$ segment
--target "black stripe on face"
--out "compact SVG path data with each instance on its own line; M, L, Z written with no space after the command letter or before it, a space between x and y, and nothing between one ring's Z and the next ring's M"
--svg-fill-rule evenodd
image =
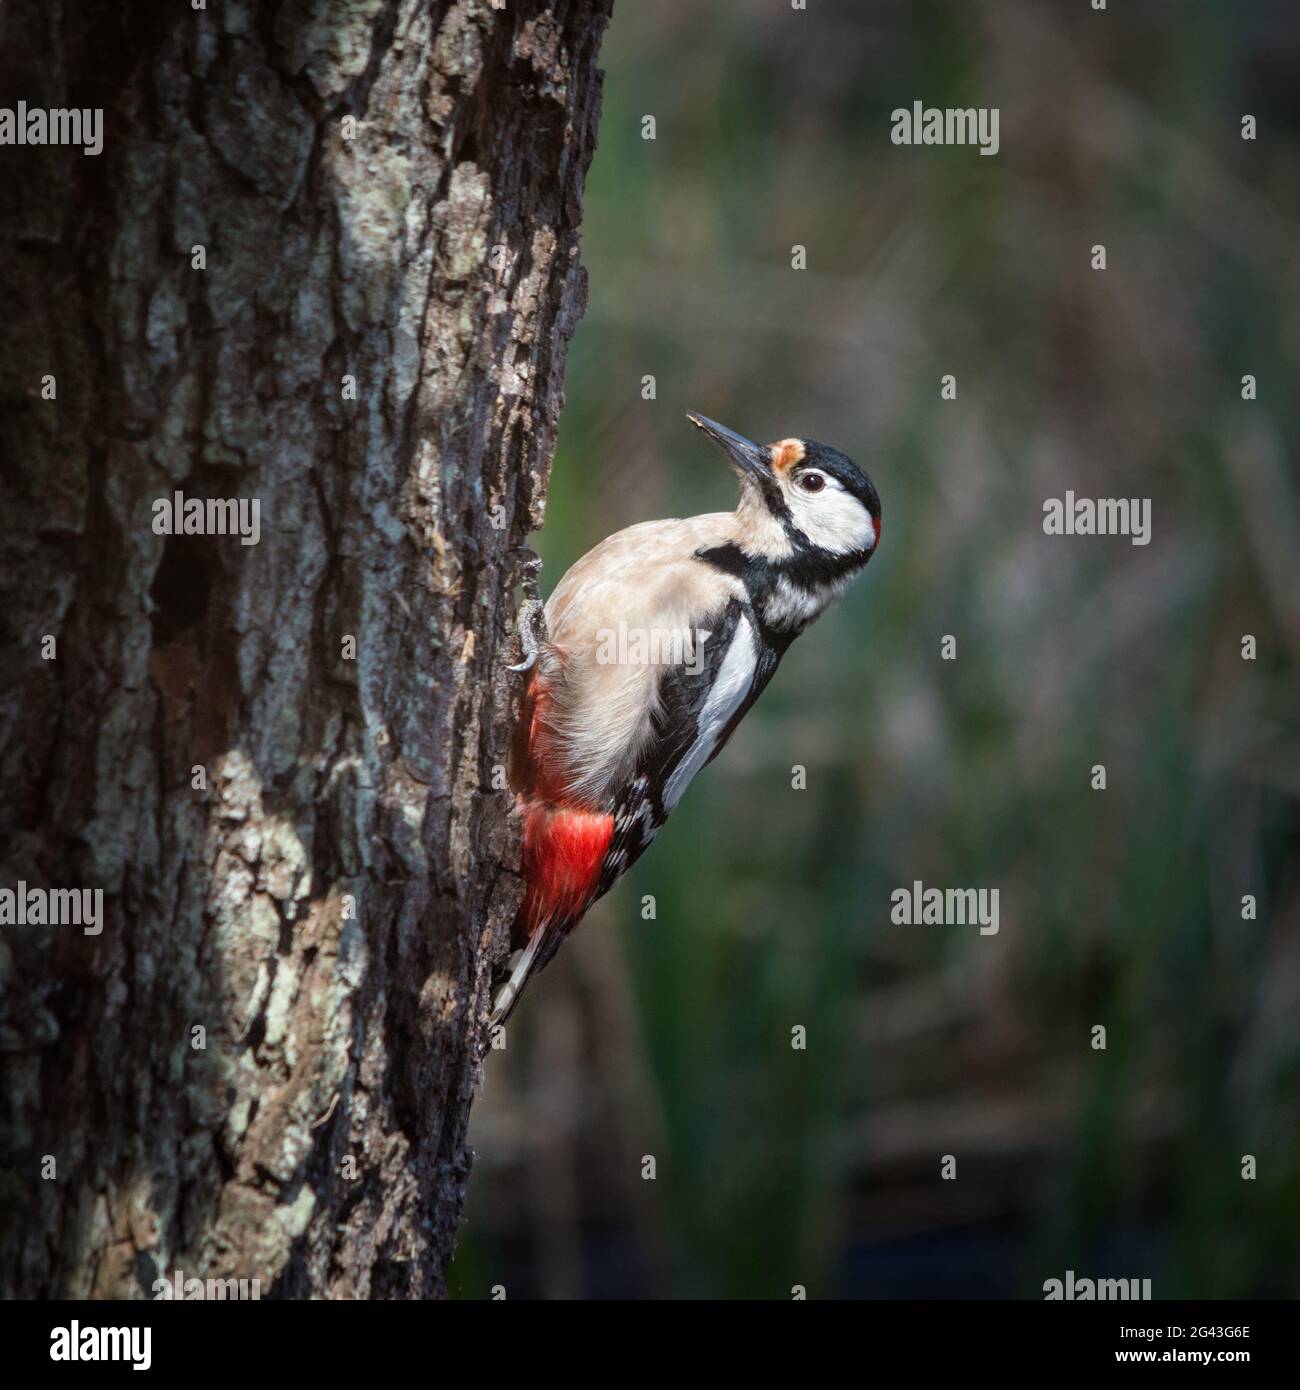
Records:
M834 555L809 543L801 531L794 535L795 554L779 560L770 560L758 555L748 555L733 541L694 553L701 560L726 574L733 574L741 581L761 622L767 599L771 598L782 579L812 596L821 594L862 568L872 556L871 550L851 550L845 555Z
M763 557L750 555L734 542L728 541L724 545L696 551L697 558L723 572L739 579L746 590L759 630L760 641L768 645L779 644L783 650L789 639L775 635L763 618L767 600L775 591L779 576L779 572L775 563Z
M863 568L871 558L872 550L858 549L842 553L832 553L805 542L802 546L796 545L795 553L775 566L782 575L799 588L814 594L833 585Z
M784 496L780 482L773 476L762 476L753 478L761 492L764 504L771 515L781 522L787 533L795 529L792 513Z
M698 557L715 568L739 578L753 598L765 597L774 591L779 579L784 578L801 588L813 592L829 586L865 566L873 552L864 548L838 554L811 545L800 531L791 537L796 549L792 555L778 559L750 555L734 542L696 552Z
M766 620L767 601L775 595L779 583L783 579L811 596L818 596L863 567L871 557L871 551L860 550L839 556L810 546L799 533L801 544L792 556L778 560L748 554L734 542L696 552L698 558L719 570L740 579L746 590L758 621L763 641L783 652L797 632L787 628L772 628Z

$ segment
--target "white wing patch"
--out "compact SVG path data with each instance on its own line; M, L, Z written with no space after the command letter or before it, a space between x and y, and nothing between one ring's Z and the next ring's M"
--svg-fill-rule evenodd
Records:
M664 786L662 801L665 814L674 808L692 779L712 754L725 728L751 688L757 664L757 649L752 628L747 618L742 614L738 621L735 634L719 668L715 682L700 712L696 738Z

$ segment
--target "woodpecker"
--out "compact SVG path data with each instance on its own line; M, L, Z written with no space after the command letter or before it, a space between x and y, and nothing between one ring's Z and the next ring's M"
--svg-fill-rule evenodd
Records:
M569 568L543 610L535 596L520 619L525 659L512 669L529 673L511 754L510 781L523 815L525 893L513 927L510 975L495 996L491 1026L505 1022L531 975L545 966L585 913L644 852L696 774L719 753L772 676L788 647L847 587L873 556L881 535L881 503L871 479L847 455L811 439L789 438L764 446L697 414L686 417L727 456L740 481L740 500L734 512L641 523L611 535Z

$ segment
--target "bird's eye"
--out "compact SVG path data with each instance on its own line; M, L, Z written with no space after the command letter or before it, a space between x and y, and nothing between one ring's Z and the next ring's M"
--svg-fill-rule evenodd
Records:
M807 493L819 493L825 486L825 476L819 473L810 471L802 474L798 480L799 487Z

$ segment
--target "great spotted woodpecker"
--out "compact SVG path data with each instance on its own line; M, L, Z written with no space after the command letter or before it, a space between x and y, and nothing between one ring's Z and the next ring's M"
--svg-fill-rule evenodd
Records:
M845 589L875 553L881 533L881 503L871 479L843 453L812 440L789 438L763 446L694 413L689 420L726 453L741 481L737 511L642 523L611 535L571 566L541 613L538 601L520 625L526 659L513 669L530 671L511 757L510 781L523 813L525 894L512 931L513 967L495 998L491 1025L505 1022L530 976L546 964L584 914L644 852L696 773L720 751L770 679L790 643Z

